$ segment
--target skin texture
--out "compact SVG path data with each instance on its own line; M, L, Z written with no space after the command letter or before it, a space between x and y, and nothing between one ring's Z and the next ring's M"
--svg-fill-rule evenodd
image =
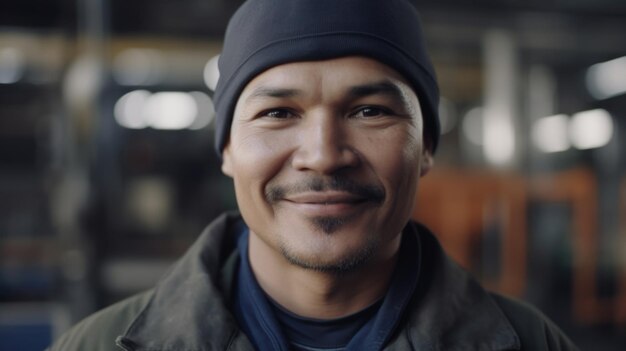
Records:
M428 172L433 162L430 151L424 147L422 117L417 97L403 77L390 67L364 57L348 57L323 61L289 63L271 68L257 76L245 87L236 105L229 141L224 149L222 171L234 179L237 201L243 217L250 228L250 261L255 276L266 293L282 306L302 316L317 318L335 318L355 312L366 307L384 295L395 266L402 230L413 210L419 177Z

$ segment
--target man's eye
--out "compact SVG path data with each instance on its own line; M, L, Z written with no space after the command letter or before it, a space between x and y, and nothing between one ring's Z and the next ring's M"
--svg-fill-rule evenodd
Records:
M262 118L263 117L268 117L278 119L284 119L293 117L294 115L293 113L287 110L283 109L271 109L273 110L268 110L261 113Z
M377 117L381 116L390 115L391 113L389 110L378 107L368 106L358 109L355 114L354 112L354 117Z

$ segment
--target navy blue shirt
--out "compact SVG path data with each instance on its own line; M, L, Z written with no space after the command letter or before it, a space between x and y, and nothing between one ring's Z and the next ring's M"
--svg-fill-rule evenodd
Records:
M345 350L347 346L358 331L375 315L382 304L382 298L370 306L360 311L350 315L333 319L317 319L304 317L294 314L278 304L268 297L268 299L274 307L273 310L283 332L291 346L292 350L299 351L315 351L320 350L331 351L338 351Z
M416 288L420 270L420 250L419 237L411 233L404 233L397 263L389 289L382 300L354 315L335 320L314 320L301 317L283 309L271 300L260 287L251 269L248 257L248 229L242 227L238 244L240 259L237 275L237 285L234 291L233 306L235 316L243 330L257 350L360 350L381 350L391 338ZM324 333L334 327L341 329L329 334Z

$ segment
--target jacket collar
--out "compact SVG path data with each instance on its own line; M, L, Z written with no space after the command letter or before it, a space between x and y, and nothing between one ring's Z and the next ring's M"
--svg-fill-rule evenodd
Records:
M131 324L124 335L118 339L118 343L130 350L140 351L145 350L155 351L176 350L202 351L215 350L227 350L237 344L251 350L251 346L247 347L247 338L240 332L235 320L227 307L229 297L221 292L232 289L229 285L234 281L228 277L221 279L224 267L234 272L233 259L228 258L235 253L236 236L232 228L242 221L234 212L221 216L212 223L186 253L161 280L155 288L152 299Z
M438 242L430 231L418 223L409 224L420 238L421 250L420 280L412 304L409 308L407 323L403 329L411 331L397 336L397 346L407 343L417 350L517 350L521 349L519 337L507 318L491 296L464 270L446 256Z

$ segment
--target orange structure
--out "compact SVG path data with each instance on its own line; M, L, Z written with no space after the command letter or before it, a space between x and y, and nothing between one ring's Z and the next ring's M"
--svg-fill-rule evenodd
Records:
M418 205L413 216L428 226L437 234L444 247L458 262L469 270L475 270L473 259L475 248L478 247L487 226L497 225L502 236L500 250L501 264L499 276L492 281L482 282L496 291L520 297L525 291L527 283L527 244L528 240L527 211L529 201L566 203L572 210L571 235L573 256L572 313L576 320L585 323L608 322L614 317L617 322L626 324L626 269L622 270L620 281L621 291L613 302L598 298L596 287L596 270L598 266L598 207L596 178L589 169L576 169L549 175L534 177L529 180L515 174L447 169L434 171L422 180L418 196ZM626 180L622 186L621 213L626 214ZM626 216L622 215L622 230L626 244Z

